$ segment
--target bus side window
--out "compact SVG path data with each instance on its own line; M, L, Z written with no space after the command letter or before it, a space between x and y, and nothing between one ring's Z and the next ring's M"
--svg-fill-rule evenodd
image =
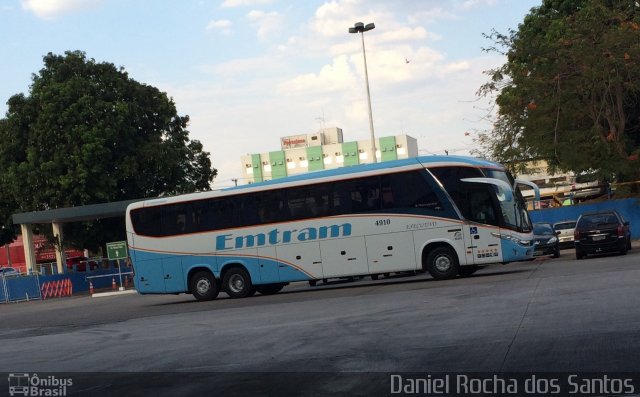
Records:
M355 199L353 203L353 212L366 212L380 209L380 196L379 177L368 177L366 178L362 178L354 181L352 192L352 200Z
M274 190L261 193L258 197L258 206L261 223L269 223L286 221L290 219L290 217L287 203L285 199L283 190Z
M313 197L310 197L310 193L308 187L296 187L287 191L287 204L292 220L309 218L313 215L312 209L314 206L314 202Z
M146 208L142 208L131 211L131 217L135 232L141 235L152 236L162 236L162 207L150 207Z
M312 213L314 216L321 217L328 216L328 200L329 198L328 191L317 191L319 192L314 192L314 196L310 198L313 200L313 205L311 208Z
M498 221L491 197L493 193L490 187L483 186L476 189L469 189L468 194L469 212L470 220L480 223L498 226Z
M390 185L387 184L386 187L383 183L382 190L382 208L386 209L389 208L394 208L395 206L393 191Z
M314 186L307 186L292 188L287 191L287 204L292 220L299 219L328 216L329 200L329 184L322 184Z
M440 202L436 194L431 188L429 184L420 173L420 171L410 171L401 173L385 175L382 179L382 202L383 208L396 208L400 209L404 208L421 209L429 211L441 211L445 209Z
M261 217L260 217L257 198L255 193L251 194L246 194L239 197L237 201L238 211L240 222L238 222L240 226L247 226L259 224L261 221Z
M352 212L352 199L351 195L352 181L337 181L332 185L331 215L338 215L350 213Z

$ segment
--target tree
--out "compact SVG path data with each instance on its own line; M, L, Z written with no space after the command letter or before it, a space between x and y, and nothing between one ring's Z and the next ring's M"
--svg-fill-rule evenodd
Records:
M87 59L83 51L68 52L63 56L48 53L44 58L44 66L37 75L33 75L29 95L17 94L9 98L6 119L0 120L0 174L5 201L14 202L14 212L41 210L207 190L216 173L211 164L208 152L203 151L200 141L189 139L188 116L178 116L173 100L156 88L133 80L122 67L116 68L114 64ZM87 248L95 248L115 222L120 226L119 233L123 235L122 221L102 221L108 227L102 227L97 223L73 225L64 238ZM8 214L2 213L4 220Z
M502 162L508 162L532 158L545 158L553 169L571 170L578 173L595 172L603 179L609 179L613 176L619 181L640 179L640 25L640 7L628 0L544 0L541 6L532 9L518 29L506 35L495 32L488 36L496 43L489 51L504 51L507 61L501 68L489 71L490 81L480 88L479 93L485 95L497 94L496 103L499 108L493 133L481 135L480 142L488 155Z

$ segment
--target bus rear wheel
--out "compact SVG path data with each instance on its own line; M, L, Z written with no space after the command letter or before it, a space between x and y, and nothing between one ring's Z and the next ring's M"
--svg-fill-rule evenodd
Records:
M241 268L232 268L225 273L223 280L223 290L232 298L242 298L252 296L256 290L252 284L251 279L247 271Z
M260 285L255 287L257 291L258 292L263 295L270 295L275 294L279 292L284 288L285 284L267 284L265 285Z
M456 252L452 249L448 247L437 247L429 252L426 258L424 265L426 269L434 279L448 279L454 277L458 274L460 268Z
M204 271L199 271L193 275L190 279L190 290L196 299L200 301L207 301L215 299L219 293L219 289L218 284L214 277L211 273Z

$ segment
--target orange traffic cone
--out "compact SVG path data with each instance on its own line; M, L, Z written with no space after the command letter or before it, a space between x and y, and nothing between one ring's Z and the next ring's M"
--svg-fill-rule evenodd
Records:
M117 288L115 280L115 277L113 277L112 280L112 290L116 290Z
M94 293L94 288L91 280L89 286L89 291L92 296Z

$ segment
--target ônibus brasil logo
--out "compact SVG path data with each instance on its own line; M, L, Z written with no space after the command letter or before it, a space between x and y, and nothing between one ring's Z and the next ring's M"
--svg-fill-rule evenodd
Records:
M10 373L8 376L9 396L27 396L58 397L67 396L68 388L72 386L73 382L71 378L62 378L51 375L42 377L35 373L31 375L28 373Z

